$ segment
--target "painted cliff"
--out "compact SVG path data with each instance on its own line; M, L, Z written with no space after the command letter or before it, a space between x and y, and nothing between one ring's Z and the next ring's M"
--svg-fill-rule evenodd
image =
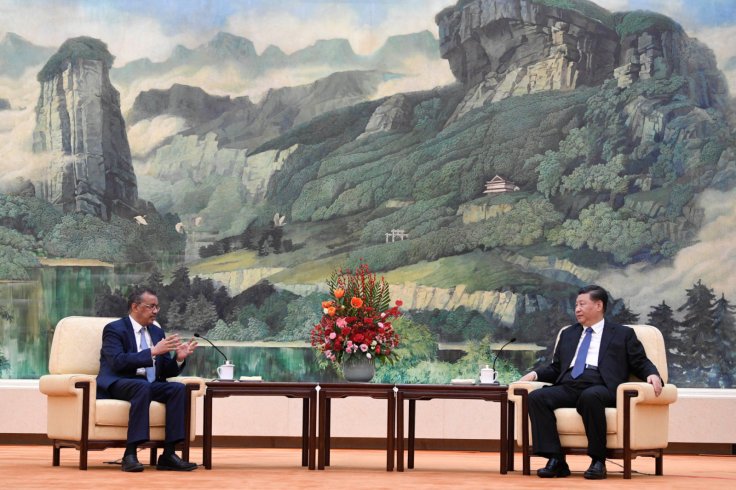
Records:
M42 87L36 108L36 125L33 137L33 152L49 154L49 167L44 181L37 186L38 194L65 212L81 212L109 219L113 214L126 217L135 216L138 196L136 178L133 170L124 121L120 108L119 93L110 83L109 72L113 59L103 42L87 37L68 39L49 60L37 76Z

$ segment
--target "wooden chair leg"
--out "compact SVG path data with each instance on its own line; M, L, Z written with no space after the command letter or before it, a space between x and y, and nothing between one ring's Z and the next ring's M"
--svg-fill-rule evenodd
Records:
M660 449L658 456L655 459L655 474L658 476L663 476L663 450Z
M80 450L79 469L82 470L87 470L88 462L88 449L86 441L83 441L80 446Z
M60 450L61 448L56 445L56 443L55 442L53 446L52 461L52 466L59 466L60 464Z
M156 466L157 462L157 449L155 446L150 448L150 465L152 466Z

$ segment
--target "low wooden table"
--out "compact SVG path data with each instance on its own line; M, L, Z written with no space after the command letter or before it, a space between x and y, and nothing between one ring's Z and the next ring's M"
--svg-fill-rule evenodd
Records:
M352 396L370 397L376 399L387 399L387 462L386 467L387 471L393 471L394 465L394 439L396 408L395 400L394 385L390 384L356 383L350 383L340 383L320 384L319 399L319 436L318 469L321 470L330 465L330 434L331 412L331 399L336 398L346 398Z
M203 463L206 469L212 469L212 398L224 398L232 396L284 396L288 398L303 398L302 443L302 466L308 466L310 470L315 470L316 430L317 398L316 383L286 382L249 382L227 381L214 381L206 383L207 388L204 400L203 449Z
M397 417L398 421L397 436L397 471L404 471L404 401L409 400L409 414L408 423L409 427L408 442L408 462L407 467L411 470L414 466L414 453L416 406L416 400L447 399L474 399L497 402L501 403L500 430L500 474L506 474L509 469L513 469L513 415L513 409L509 404L507 391L508 387L503 385L429 385L414 384L410 385L397 385Z

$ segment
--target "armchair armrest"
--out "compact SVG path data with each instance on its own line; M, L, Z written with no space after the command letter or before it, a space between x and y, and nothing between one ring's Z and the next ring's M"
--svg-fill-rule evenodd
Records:
M626 391L636 391L636 394L631 399L632 404L663 405L673 404L678 398L678 394L676 386L672 384L668 384L664 385L662 391L659 396L655 395L653 386L645 382L626 382L618 386L617 391L617 406L623 406L625 394Z
M519 389L527 390L527 394L530 392L548 385L551 383L540 382L538 381L517 381L510 384L508 390L508 397L509 401L517 402L521 402L521 395L516 394L515 391Z
M40 378L39 383L39 391L48 396L81 396L82 392L81 388L75 385L80 382L88 382L90 386L91 399L94 399L96 394L96 376L85 374L57 374L53 375L45 375Z
M167 381L172 382L178 382L187 385L197 385L192 391L192 396L197 397L204 396L206 389L205 381L203 378L192 376L178 376L176 377L168 378Z

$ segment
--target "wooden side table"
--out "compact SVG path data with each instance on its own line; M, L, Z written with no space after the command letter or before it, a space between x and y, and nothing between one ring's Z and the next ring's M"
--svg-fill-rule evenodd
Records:
M500 474L506 474L509 468L513 468L513 439L509 439L509 433L513 434L513 426L508 423L514 419L509 417L508 387L501 385L415 385L397 385L397 417L398 421L397 434L397 471L404 471L404 401L409 400L409 414L408 423L409 427L408 442L408 462L407 467L410 469L414 467L414 452L415 432L416 400L447 399L474 399L497 402L501 403L500 430Z
M331 399L336 398L345 398L353 396L360 396L387 400L387 458L386 467L387 471L393 471L394 465L394 440L396 409L394 385L390 384L356 383L331 383L329 384L320 384L319 397L319 434L318 469L321 470L330 465L330 434L331 412Z
M317 398L316 383L276 382L249 382L227 381L213 381L206 383L207 388L204 400L203 439L203 463L206 469L212 469L212 428L213 398L223 398L233 396L284 396L288 398L303 398L302 437L302 466L308 466L310 470L315 470L316 430Z

